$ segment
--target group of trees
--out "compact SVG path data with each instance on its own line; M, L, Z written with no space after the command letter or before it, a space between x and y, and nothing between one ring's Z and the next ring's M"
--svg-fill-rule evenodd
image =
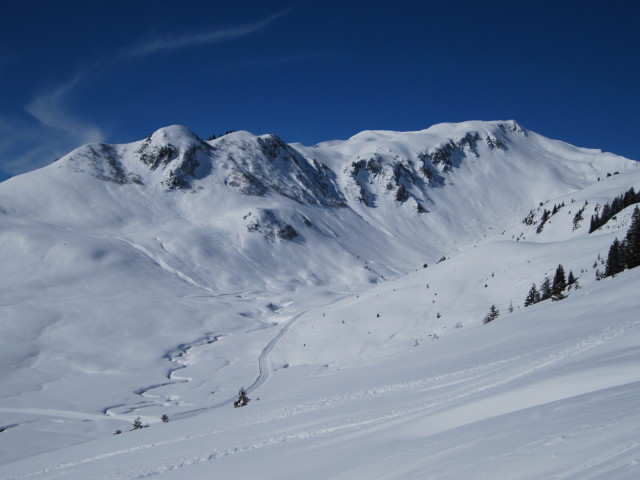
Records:
M495 304L492 304L489 311L485 316L483 320L483 324L486 324L491 322L497 318L500 314L500 312L498 308L497 308ZM513 302L510 302L508 309L507 309L509 313L513 313L514 309L513 304ZM458 325L457 328L459 328Z
M597 206L596 211L592 216L589 231L590 234L605 224L615 215L627 207L636 203L640 203L640 193L636 193L632 186L628 191L614 199L611 204L605 204L599 214Z
M561 204L554 204L554 206L551 214L552 216L556 214L561 208L565 206L564 200Z
M143 424L142 420L140 416L139 416L134 419L134 420L132 424L132 427L130 431L138 430L140 429L149 427L149 425L147 424ZM161 419L163 423L168 423L169 419L168 415L164 414L159 418ZM122 434L122 430L118 429L113 433L116 435Z
M542 215L540 223L536 229L536 233L539 234L542 232L545 225L548 220L554 215L563 207L566 205L563 201L561 204L554 204L553 210L544 209ZM524 223L529 225L533 223L533 218L531 215L532 211L530 212L530 216L525 219Z
M236 130L228 130L224 133L219 135L213 134L208 138L209 141L214 140L223 136L236 132Z
M485 324L489 323L497 318L500 314L500 312L497 307L493 304L491 306L489 311L483 320L483 324Z
M554 275L553 282L547 275L541 283L539 290L534 282L524 302L525 307L551 298L555 300L560 300L565 298L564 291L568 288L577 284L577 279L571 270L568 276L566 276L563 266L559 264Z
M585 201L585 205L576 212L573 219L573 229L574 231L578 229L579 228L582 221L584 219L583 216L584 211L588 203L589 202Z
M607 258L604 275L597 271L596 274L597 279L605 277L613 276L625 270L640 266L640 210L637 205L632 213L631 224L623 240L616 238L610 247Z

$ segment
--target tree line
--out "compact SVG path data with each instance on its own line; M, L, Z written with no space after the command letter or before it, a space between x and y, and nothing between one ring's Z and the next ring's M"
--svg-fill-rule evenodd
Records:
M614 199L611 204L607 203L603 206L601 211L598 212L599 208L596 205L596 211L592 216L589 231L590 234L607 223L615 215L623 210L627 207L636 203L640 203L640 193L636 193L632 186L629 190Z
M621 241L617 238L614 240L609 249L604 273L596 272L596 279L614 276L622 271L640 266L640 210L637 205L632 214L630 227L626 233L625 238Z
M555 272L553 280L548 276L545 276L538 289L534 282L528 293L524 303L525 307L548 299L559 300L566 298L564 291L572 287L579 288L578 281L572 271L566 276L564 268L560 263Z

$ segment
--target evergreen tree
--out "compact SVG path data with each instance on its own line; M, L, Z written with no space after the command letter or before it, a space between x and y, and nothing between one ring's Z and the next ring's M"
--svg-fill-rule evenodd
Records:
M145 428L149 426L143 424L140 416L139 416L135 418L132 425L133 428L131 429L135 430Z
M567 280L567 285L570 286L576 283L577 280L572 271L570 271Z
M607 259L604 276L607 277L616 275L624 270L625 263L625 259L623 245L620 241L616 238L610 247Z
M551 215L551 214L550 210L544 209L541 219L541 221L539 225L536 230L536 233L539 234L542 232L545 224Z
M246 406L249 402L250 401L244 388L243 387L239 390L238 394L238 398L234 403L234 408Z
M540 294L537 289L535 283L533 283L531 288L525 300L524 305L526 307L539 302L540 300Z
M601 226L607 223L609 219L613 216L612 210L610 205L608 203L603 206L602 212L600 216L600 219L599 226Z
M633 187L631 187L625 194L623 198L623 204L625 208L630 205L637 202L637 195Z
M626 246L625 251L625 262L627 268L634 268L640 266L640 209L636 206L633 212L630 228L627 232L625 239Z
M582 207L582 208L578 210L573 219L573 230L579 229L580 223L583 219L583 215L585 208L586 207Z
M549 277L545 276L540 288L540 301L543 301L549 299L552 295L552 290L551 281Z
M598 281L603 280L601 279L605 277L599 269L596 269L595 275L595 279Z
M552 287L552 295L556 296L561 295L567 286L567 282L565 277L565 273L562 265L560 264L557 268L555 274Z
M495 305L490 306L490 310L484 318L483 320L483 324L486 324L494 320L498 317L500 313L498 309L497 309Z

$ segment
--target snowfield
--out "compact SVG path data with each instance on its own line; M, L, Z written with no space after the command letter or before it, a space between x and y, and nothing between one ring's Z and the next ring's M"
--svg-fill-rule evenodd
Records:
M590 216L631 187L640 190L638 162L544 138L509 121L441 124L419 132L363 132L349 139L312 146L287 145L275 136L236 132L206 143L183 127L168 127L133 145L86 145L49 166L0 183L0 341L0 479L194 479L240 477L250 479L497 479L636 479L640 473L640 272L636 268L596 282L613 239L625 237L634 206L627 207L594 233L588 234ZM559 264L579 278L564 300L522 306L531 284L553 274ZM241 386L252 400L246 408L232 408ZM500 316L486 325L482 320L493 304ZM149 427L130 431L137 416ZM540 227L544 211L558 210Z

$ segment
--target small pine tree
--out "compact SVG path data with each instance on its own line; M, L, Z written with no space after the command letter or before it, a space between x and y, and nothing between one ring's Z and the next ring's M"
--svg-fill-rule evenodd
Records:
M533 304L540 302L541 299L540 294L537 289L535 283L533 283L525 300L524 304L525 308Z
M570 286L576 283L577 280L572 271L570 271L567 280L567 285Z
M626 248L625 251L625 259L626 267L630 269L640 266L640 209L636 206L633 212L630 227L625 237Z
M552 290L551 281L549 277L545 276L540 288L540 301L543 301L549 299L552 295Z
M238 398L234 403L234 408L242 407L247 405L250 401L244 388L243 387L239 390L238 394Z
M606 263L605 271L604 276L607 277L613 276L623 271L624 270L625 262L624 248L623 244L616 238L610 247Z
M509 307L508 306L508 311L509 313L513 313L514 309L513 303L511 300Z
M491 305L490 310L484 318L483 320L483 324L485 324L489 323L494 320L498 317L500 313L496 306L495 305Z
M603 280L601 279L605 277L599 269L596 269L595 276L596 281L598 281Z
M536 233L539 234L542 232L545 224L549 218L551 214L552 213L548 210L546 208L543 212L540 223L536 230Z
M565 273L562 265L560 264L557 268L555 274L552 287L551 292L553 296L560 296L567 286L567 282L565 277Z
M169 422L169 418L167 414L163 414L161 417L161 419L163 423L167 423Z
M134 419L132 426L133 426L132 430L135 430L145 428L149 426L143 424L140 416L139 416Z
M583 219L583 215L585 208L585 207L580 208L573 218L573 229L574 231L580 227L580 224Z

